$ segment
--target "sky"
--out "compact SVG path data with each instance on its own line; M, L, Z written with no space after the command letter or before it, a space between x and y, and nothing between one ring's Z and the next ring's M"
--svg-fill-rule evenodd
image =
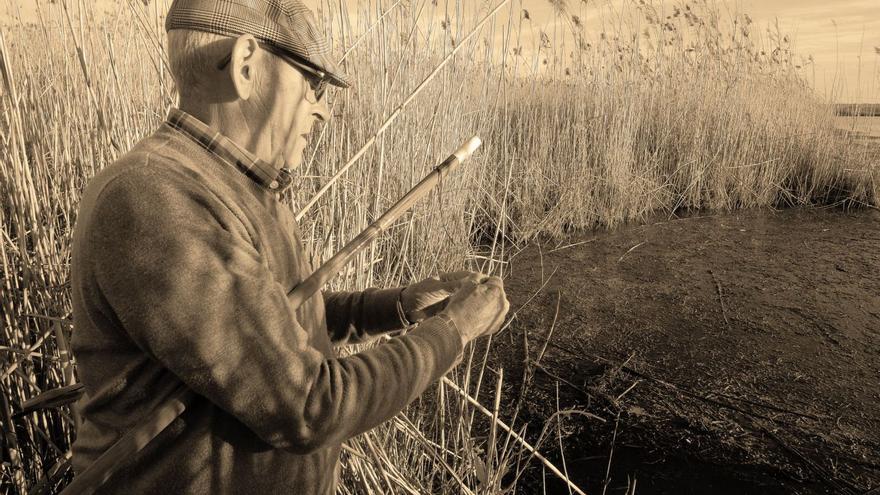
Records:
M798 51L813 55L816 61L816 88L829 91L836 77L848 100L880 102L880 74L877 69L880 62L880 0L766 0L745 2L743 6L745 11L754 13L755 18L771 22L778 18L782 30L793 33Z
M865 102L880 103L880 0L732 0L724 2L726 9L749 14L757 27L775 29L777 22L782 33L791 35L794 51L805 58L811 55L814 61L813 65L805 69L804 76L820 94L838 102ZM587 29L601 30L600 5L616 7L627 0L567 0L568 13L579 15ZM523 0L523 8L527 9L534 25L548 32L552 32L554 23L560 23L549 0ZM680 2L655 0L650 4L666 6L667 11Z
M781 31L792 36L795 51L805 57L812 54L814 65L805 70L805 76L818 92L831 99L842 102L880 102L880 0L723 0L729 8L749 14L759 27L773 27L778 21ZM630 0L563 0L571 14L578 14L587 29L601 29L601 6L614 8ZM552 32L554 25L561 26L563 21L554 14L550 0L511 0L515 7L528 10L534 29ZM0 0L0 20L11 21L13 12L20 12L25 20L35 20L34 0ZM83 1L94 1L99 9L112 9L122 0L66 0L72 3ZM673 1L653 0L651 4L671 6ZM302 0L313 9L321 0ZM357 5L359 0L344 0L351 6ZM169 0L146 0L164 4ZM499 15L506 19L508 12L502 11ZM419 0L403 0L417 5ZM387 6L395 0L384 0ZM448 0L437 0L442 5ZM478 0L463 0L470 3ZM488 0L493 4L499 0ZM38 0L45 3L49 0Z
M782 32L792 37L794 50L805 58L812 55L814 62L803 74L818 93L831 100L839 102L865 102L880 103L880 0L722 0L727 9L747 13L759 28L775 28L777 22ZM638 0L563 0L570 14L578 15L586 28L600 30L602 6L614 9L628 1L632 3ZM554 13L554 8L549 0L512 0L516 7L528 10L536 30L553 31L554 23L560 28L562 22ZM681 2L658 0L645 0L654 5L664 5L668 8ZM314 8L321 0L303 0L306 4ZM359 0L346 0L350 6L356 5ZM506 20L507 12L503 11L498 15Z

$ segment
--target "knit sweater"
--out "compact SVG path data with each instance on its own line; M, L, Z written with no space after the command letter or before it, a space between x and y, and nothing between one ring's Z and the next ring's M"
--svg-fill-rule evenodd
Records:
M460 361L461 337L451 320L443 315L425 320L416 329L362 352L341 358L335 355L333 345L360 342L402 326L397 308L399 289L317 293L297 309L291 307L286 294L313 271L292 215L268 190L167 123L90 181L82 199L74 236L72 264L73 349L86 394L77 407L84 419L73 447L73 468L78 473L183 384L198 394L197 401L102 486L101 493L334 493L341 443L391 418Z

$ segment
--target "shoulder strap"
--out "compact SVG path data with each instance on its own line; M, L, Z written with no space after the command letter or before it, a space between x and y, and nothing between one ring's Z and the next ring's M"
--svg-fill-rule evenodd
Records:
M131 458L164 430L192 404L197 394L183 386L145 418L129 430L109 448L80 473L76 473L73 480L60 494L64 495L76 495L93 493L114 474L124 461Z

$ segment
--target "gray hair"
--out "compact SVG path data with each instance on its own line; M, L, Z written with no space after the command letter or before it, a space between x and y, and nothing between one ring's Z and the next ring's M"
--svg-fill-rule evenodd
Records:
M212 78L217 77L217 63L227 55L230 47L225 47L223 41L230 37L221 35L199 31L182 29L174 29L167 32L168 44L168 55L170 70L178 89L181 99L202 94L208 82Z

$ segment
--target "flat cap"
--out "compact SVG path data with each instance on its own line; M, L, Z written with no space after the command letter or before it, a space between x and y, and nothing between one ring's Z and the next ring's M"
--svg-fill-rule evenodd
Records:
M299 0L174 0L169 10L165 23L166 32L175 29L188 29L229 36L250 34L259 40L281 50L296 60L325 73L330 83L340 87L350 87L349 83L336 69L330 59L330 47L317 29L313 13Z

